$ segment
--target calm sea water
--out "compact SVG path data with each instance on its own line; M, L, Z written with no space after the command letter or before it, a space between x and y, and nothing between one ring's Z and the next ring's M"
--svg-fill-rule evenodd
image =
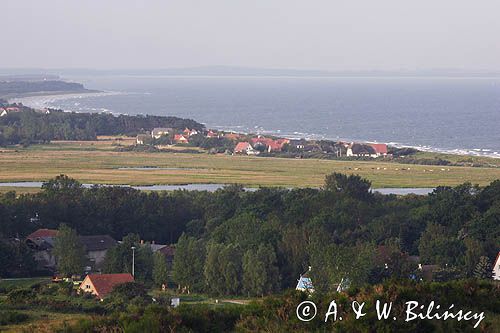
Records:
M38 106L42 104L80 112L103 111L130 114L170 115L191 118L206 124L210 128L275 134L291 137L322 138L393 143L428 150L443 151L500 157L500 78L300 78L238 77L154 77L98 76L94 77L72 77L68 79L84 83L87 88L117 92L116 94L58 99L49 97L39 98L29 102Z

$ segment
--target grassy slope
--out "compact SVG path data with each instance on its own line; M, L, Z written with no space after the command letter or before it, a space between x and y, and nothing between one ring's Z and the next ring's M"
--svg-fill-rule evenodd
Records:
M47 145L38 145L23 149L8 149L0 152L0 181L43 181L62 173L86 183L131 184L137 185L203 183L237 183L253 186L282 186L315 187L323 185L325 175L334 172L358 174L372 181L374 187L432 187L440 185L456 185L467 181L477 184L484 185L500 177L500 168L452 167L410 165L385 162L343 161L308 159L262 158L256 157L198 154L119 152L113 151L115 144L128 145L134 142L129 139L115 140L108 138L104 140L89 142L57 142ZM140 167L151 166L174 168L191 168L196 170L119 170L120 167ZM500 162L493 159L486 160L497 166ZM437 156L427 153L421 153L427 156ZM451 157L458 160L465 157Z
M92 317L89 315L77 313L61 313L42 310L24 310L18 311L27 314L31 318L26 322L18 324L13 324L4 326L0 326L0 332L29 332L46 333L54 332L55 328L61 329L66 326L76 324L81 319Z

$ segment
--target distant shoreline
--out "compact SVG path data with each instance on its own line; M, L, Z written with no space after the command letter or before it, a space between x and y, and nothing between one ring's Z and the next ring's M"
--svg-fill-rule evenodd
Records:
M0 97L6 99L10 101L17 99L33 97L52 96L59 96L75 94L99 93L103 92L102 91L85 89L85 90L63 91L48 91L32 92L16 94L10 94L2 96Z
M36 109L51 108L58 108L47 105L58 100L63 100L75 98L97 97L104 96L110 96L124 94L120 92L103 91L95 90L87 90L85 91L79 91L57 92L44 92L36 93L20 94L15 97L8 98L9 103L20 103L26 106L31 107ZM65 111L73 111L71 110L62 110Z
M0 72L4 72L4 75L19 75L18 72L29 74L34 72L39 73L45 73L58 76L84 76L88 75L93 76L105 76L109 75L130 76L167 76L171 77L180 76L233 77L257 77L261 76L266 77L351 77L374 77L378 78L387 77L416 77L433 78L438 77L461 78L475 78L482 77L491 78L500 77L500 70L496 69L476 69L466 70L455 68L402 69L388 70L345 70L302 68L284 68L241 66L208 65L206 66L176 67L168 68L144 68L96 69L74 68L36 68L11 70L0 68Z

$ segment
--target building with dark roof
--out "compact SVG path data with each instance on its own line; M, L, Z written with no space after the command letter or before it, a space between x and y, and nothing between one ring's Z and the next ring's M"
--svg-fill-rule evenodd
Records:
M108 235L93 235L91 236L79 236L80 241L84 247L86 252L87 261L85 269L86 272L91 272L100 271L101 268L108 250L117 244L117 241Z
M55 238L58 234L58 230L50 229L38 229L26 237L26 242L27 246L31 248L34 252L33 256L35 261L37 265L37 270L42 271L54 271L56 266L56 258L52 253L52 249L54 244Z
M367 144L353 143L347 149L347 156L366 157L376 157L376 153L374 148Z
M26 237L26 242L28 246L34 250L34 258L37 263L37 268L40 270L44 270L55 271L57 267L56 259L52 253L55 240L57 238L58 230L50 229L39 229ZM108 235L92 235L90 236L79 236L80 243L84 246L87 260L87 261L83 271L90 272L100 271L106 254L109 249L117 244L117 241Z

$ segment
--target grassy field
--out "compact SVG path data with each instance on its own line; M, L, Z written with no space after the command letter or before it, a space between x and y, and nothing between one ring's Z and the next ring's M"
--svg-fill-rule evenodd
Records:
M86 183L124 184L139 185L205 183L220 183L225 184L236 183L252 186L317 187L322 185L325 175L334 172L360 175L370 180L375 188L388 187L434 187L440 185L456 185L467 181L474 184L485 185L494 180L500 178L500 168L451 167L413 165L374 161L338 161L332 160L269 158L242 156L212 155L207 154L120 152L113 151L117 145L127 146L135 142L129 138L100 138L100 141L84 142L55 142L45 145L34 145L27 148L5 149L0 152L0 182L25 181L42 181L47 180L59 174L65 174ZM482 162L486 161L496 167L500 162L494 159L474 158ZM120 169L134 167L156 167L168 169L153 169L146 170ZM22 189L24 193L35 189ZM434 155L422 152L426 157ZM456 159L468 158L451 156Z
M39 310L23 310L19 312L29 315L30 319L23 323L0 326L0 332L26 332L49 333L54 332L55 328L61 329L77 322L81 319L92 317L89 315L77 313L64 313Z
M0 288L9 290L15 288L26 288L30 287L35 284L42 283L47 283L51 282L52 278L53 277L34 277L32 278L27 278L5 279L0 279Z

